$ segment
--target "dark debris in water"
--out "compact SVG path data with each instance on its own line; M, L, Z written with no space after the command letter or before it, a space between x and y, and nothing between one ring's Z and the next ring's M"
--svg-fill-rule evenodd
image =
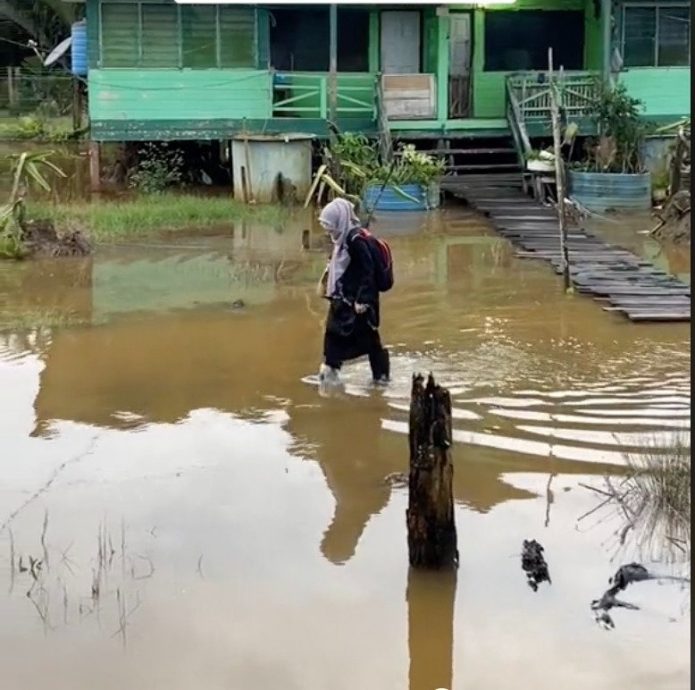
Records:
M606 629L615 629L615 624L609 612L614 608L622 608L630 610L639 610L639 606L617 598L618 594L626 589L630 584L650 580L673 580L683 582L690 582L687 578L659 575L650 572L644 565L633 563L622 565L609 580L610 586L600 598L591 602L591 608L594 613L596 622Z
M543 582L547 582L552 584L547 563L544 557L544 549L542 545L535 540L524 540L522 547L522 568L526 574L528 584L534 592L538 590L539 585Z

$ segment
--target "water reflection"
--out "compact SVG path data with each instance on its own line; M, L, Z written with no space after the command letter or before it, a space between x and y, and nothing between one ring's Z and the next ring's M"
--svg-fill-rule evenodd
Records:
M437 688L451 689L455 687L453 680L454 618L457 580L458 575L456 571L435 572L419 571L411 569L409 573L406 597L408 610L409 690L431 690Z

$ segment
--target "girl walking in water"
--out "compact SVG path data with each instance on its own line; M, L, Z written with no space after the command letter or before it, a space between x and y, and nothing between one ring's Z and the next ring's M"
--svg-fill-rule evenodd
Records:
M337 198L324 207L319 217L319 223L328 233L333 244L333 248L330 260L321 282L321 292L330 302L324 337L323 358L319 378L322 383L338 383L338 374L344 362L368 355L373 379L378 383L386 383L390 375L389 353L382 346L378 328L380 323L379 290L374 258L367 239L361 232L360 222L355 214L353 204L343 198Z

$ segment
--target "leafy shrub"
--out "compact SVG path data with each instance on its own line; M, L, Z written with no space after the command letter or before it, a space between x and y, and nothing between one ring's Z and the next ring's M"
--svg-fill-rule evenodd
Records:
M149 143L139 150L139 162L129 176L128 183L130 187L144 194L159 194L163 192L169 187L181 183L183 171L183 157L180 152L169 148L167 142L160 145Z
M618 84L613 87L602 84L599 89L599 98L593 118L596 124L599 136L586 147L586 158L577 168L591 172L624 173L636 173L644 171L640 155L640 146L648 130L648 126L640 117L643 107L643 103L629 95L624 84Z
M327 151L327 156L338 170L338 177L346 192L360 196L366 185L387 182L394 185L413 184L428 185L437 180L444 172L444 162L436 157L416 149L414 144L402 145L396 154L394 162L381 161L376 144L370 142L364 135L342 134L331 150Z

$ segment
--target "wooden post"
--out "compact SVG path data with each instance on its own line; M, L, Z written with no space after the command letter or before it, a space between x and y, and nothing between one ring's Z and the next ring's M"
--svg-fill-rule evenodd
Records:
M411 569L409 572L406 596L408 608L409 690L433 690L437 688L453 690L453 661L454 617L457 574L453 570L436 572Z
M7 67L7 77L8 99L9 110L11 115L13 115L15 111L16 101L16 93L14 77L14 68L10 66L11 67Z
M438 569L458 567L457 533L455 524L453 492L453 468L450 449L452 444L451 403L449 392L436 384L432 376L428 377L426 386L422 375L414 375L412 385L409 430L410 460L409 485L409 501L406 517L408 536L409 562L412 567Z
M101 164L100 155L101 151L99 142L95 141L90 141L89 146L89 159L90 181L90 187L92 192L99 192L101 189Z
M248 204L249 200L246 172L246 167L241 165L240 169L241 181L242 195L244 204Z
M73 122L73 131L76 132L80 130L82 126L82 110L83 106L81 85L79 80L75 77L73 81L72 118Z
M329 79L328 83L329 119L332 123L337 125L337 87L337 5L333 2L330 6L330 23L329 27L330 31L329 44ZM331 141L333 141L335 135L331 127Z
M610 84L611 46L611 38L612 26L611 28L612 15L611 8L612 0L601 0L601 19L602 41L602 75L605 85Z
M554 77L553 68L553 49L548 48L548 80L550 92L550 99L554 149L557 196L557 206L559 222L560 238L561 260L563 271L563 281L565 290L569 290L571 286L571 281L569 257L567 243L565 204L565 194L564 171L562 156L560 123L559 100L557 90L557 84Z
M678 130L674 155L671 162L671 171L669 183L669 194L672 196L678 192L681 187L683 160L686 150L686 142L685 138L684 127L680 126Z

